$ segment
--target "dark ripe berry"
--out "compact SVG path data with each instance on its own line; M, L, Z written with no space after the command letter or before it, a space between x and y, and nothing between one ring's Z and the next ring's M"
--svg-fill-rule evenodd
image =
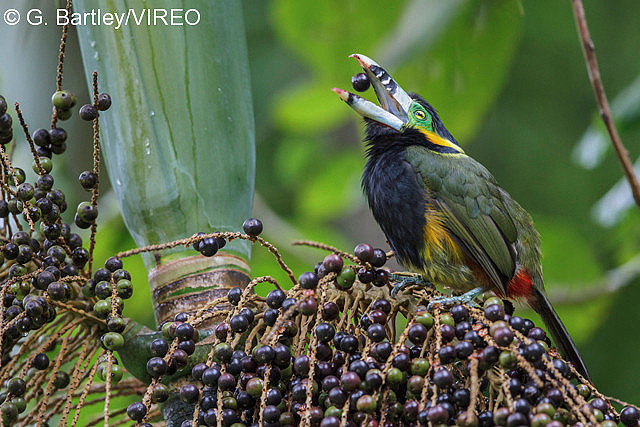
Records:
M131 276L129 272L128 271L123 269L119 269L113 273L113 279L116 283L120 281L122 279L131 280Z
M444 342L448 342L454 339L455 337L455 329L451 326L447 324L442 324L440 328L440 331Z
M363 267L358 270L357 276L359 281L364 284L371 283L373 279L374 275L373 270L369 270Z
M0 114L4 114L6 112L7 108L7 103L5 98L3 97L5 96L0 95Z
M197 402L199 397L199 390L194 384L188 383L181 387L180 392L180 399L184 402L190 404Z
M107 93L99 93L97 99L97 106L98 110L103 111L108 110L110 107L112 102L111 99L110 95Z
M262 411L262 415L265 422L268 423L275 423L279 420L280 416L280 411L276 406L272 405L267 405Z
M159 338L155 339L151 342L150 347L151 353L155 356L160 357L164 357L168 351L169 347L168 343L165 339Z
M381 310L373 310L369 312L368 316L372 323L377 323L383 325L387 324L387 315Z
M69 385L70 379L69 375L65 372L61 371L58 371L55 376L53 383L54 387L58 389L63 389L67 387Z
M245 233L250 236L255 237L261 234L263 230L263 226L262 222L258 219L254 218L250 218L245 220L242 227Z
M243 291L244 290L240 287L234 287L229 290L227 294L227 297L230 303L235 306L239 304Z
M12 119L10 115L6 113L1 115L0 116L0 130L7 130L11 129L12 123Z
M453 392L453 399L457 407L461 409L466 409L468 406L470 402L470 389L466 389L462 388L464 389L459 389Z
M514 401L514 409L515 411L520 413L526 415L528 414L531 408L529 403L524 399L521 398Z
M373 285L378 287L382 287L386 286L389 282L390 281L390 277L389 273L385 270L381 269L378 269L374 271L374 272L372 281Z
M457 358L461 359L465 359L472 354L474 350L474 346L470 342L464 341L462 341L457 344L456 344L454 348L456 353Z
M104 268L100 268L94 272L94 276L93 277L96 282L105 281L110 281L111 277L111 272L108 270Z
M367 90L370 86L370 82L366 74L364 73L358 73L353 76L352 77L351 82L352 86L355 90L359 92L363 92Z
M372 303L371 308L373 310L379 310L386 314L390 314L392 308L391 304L388 300L384 299L377 299Z
M110 316L107 321L107 329L111 332L115 332L122 333L126 327L126 323L124 319L122 317L116 316L117 317Z
M167 370L168 366L167 362L163 358L159 357L152 357L147 361L146 368L147 372L151 377L156 378L161 376L165 374Z
M386 259L386 254L383 250L379 248L374 248L373 253L370 263L373 267L381 267L386 263L387 257Z
M428 331L426 327L419 323L415 323L409 327L408 336L412 343L417 344L422 344L427 337Z
M454 378L450 371L444 367L440 367L433 375L433 380L436 385L441 388L445 388L450 386L453 384Z
M537 341L544 341L546 338L546 334L544 330L540 328L536 327L532 327L527 334L527 337Z
M240 310L239 314L245 316L250 324L252 324L255 319L255 315L252 310L246 307Z
M510 328L505 326L506 327L501 327L496 329L493 334L493 337L498 345L503 346L508 346L513 341L514 337L514 333Z
M218 388L223 391L230 391L234 389L236 385L236 380L234 376L228 373L220 374L220 378L218 378Z
M569 377L570 373L571 373L569 368L567 364L563 361L558 359L554 359L552 362L554 368L558 370L563 376L568 377Z
M345 352L348 353L353 353L357 351L359 346L359 344L358 340L355 336L351 335L345 335L340 341L340 349Z
M283 312L287 312L297 303L296 299L292 298L285 298L285 299L282 303L282 310Z
M115 272L115 271L120 269L123 268L123 262L119 259L115 257L109 257L105 262L105 268L111 272Z
M270 309L272 308L265 310L263 313L263 319L264 323L268 326L273 326L277 320L279 313L278 309Z
M638 421L640 418L640 413L635 407L631 406L626 406L628 407L624 407L620 413L620 422L626 426L629 427L637 425Z
M50 142L52 146L60 146L65 142L67 138L67 134L65 130L61 128L54 128L49 130Z
M301 274L298 281L299 281L300 286L304 289L315 289L318 284L319 279L317 275L313 272L306 272Z
M505 314L503 306L497 304L493 304L488 306L487 306L484 311L485 315L489 321L496 321L501 320L503 319Z
M16 261L20 264L25 264L31 260L33 255L33 251L31 247L27 245L20 245L18 249L19 249L19 252L17 258L16 256Z
M194 336L195 331L192 325L191 325L187 323L181 323L181 324L177 326L175 333L176 337L181 341L183 341L192 340Z
M66 293L65 288L63 283L57 282L51 282L47 287L47 292L50 298L57 301L62 301L66 299Z
M376 358L379 361L386 361L386 360L390 355L392 351L392 347L390 343L386 342L382 342L375 345L374 350Z
M508 384L509 390L512 396L518 396L522 391L522 385L519 379L515 378L511 378Z
M32 366L37 369L39 370L43 370L47 368L48 368L50 361L48 356L44 353L38 353L33 357L32 362Z
M127 407L127 414L132 420L137 421L141 421L145 416L147 412L146 406L141 402L134 402Z
M356 246L354 250L354 254L360 261L365 262L370 262L373 256L373 249L371 245L365 243L361 243Z
M600 398L596 398L589 402L589 403L592 408L597 409L604 413L608 411L608 406L606 402L602 399ZM640 413L637 414L640 416Z
M258 364L265 364L269 363L274 360L275 355L275 351L272 346L267 345L263 345L255 348L253 356Z
M111 296L112 292L111 283L106 281L101 281L96 284L94 291L95 295L100 299L105 299Z
M202 382L209 387L213 387L217 386L221 373L219 369L215 367L211 367L206 369L202 374Z
M337 304L333 302L328 302L323 305L322 310L322 315L323 319L329 321L337 319L339 315L340 311L340 310Z
M311 297L310 297L303 300L299 307L299 310L303 315L308 316L313 315L317 310L317 302L315 298Z
M200 241L198 248L199 251L203 256L210 257L216 254L218 250L218 242L216 238L208 237Z
M187 365L188 361L188 354L184 350L180 349L176 349L173 354L172 353L168 374L172 374L171 370L172 366L176 368L180 369Z
M445 424L449 418L449 411L442 405L435 405L428 410L427 418L432 424L436 425L441 424Z
M93 189L96 185L98 181L98 178L96 174L95 174L91 171L84 171L80 174L78 179L81 185L85 190L89 190Z
M450 310L451 315L456 323L468 320L469 316L469 312L468 312L467 308L462 305L458 304L459 305L454 305Z
M13 378L8 381L7 388L8 392L15 396L21 396L25 393L26 389L26 384L24 380L20 378Z
M339 255L335 254L330 254L325 257L323 261L323 265L327 272L335 272L337 273L341 271L343 267L343 260Z
M317 338L320 342L327 343L333 339L335 335L335 327L329 323L324 322L317 325L315 329Z
M4 256L7 260L15 260L19 253L19 249L18 246L10 242L7 242L4 247L2 252Z
M488 367L498 362L500 356L500 352L497 347L492 346L488 346L481 351L480 357L483 364Z
M383 325L376 323L372 323L367 329L367 336L374 342L380 342L386 338L386 331Z
M544 347L540 344L536 342L527 345L524 349L523 354L526 359L531 362L534 362L540 359L540 358L545 351Z
M300 355L295 358L293 364L293 369L296 374L300 376L304 376L308 373L310 368L309 364L309 360L308 356L304 355Z
M471 325L466 321L461 321L461 322L455 324L455 334L458 339L462 339L471 328Z
M87 121L91 121L97 118L98 116L98 111L96 107L90 104L84 104L79 110L79 115L81 119Z
M273 309L277 309L281 307L284 300L285 300L286 296L285 292L279 289L274 289L268 293L266 298L266 302L269 307Z

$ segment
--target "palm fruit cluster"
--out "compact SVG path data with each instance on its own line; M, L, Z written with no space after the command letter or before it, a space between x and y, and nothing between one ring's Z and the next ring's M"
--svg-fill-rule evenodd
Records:
M84 171L79 180L83 188L92 192L91 200L78 205L74 227L62 218L68 207L64 192L54 186L52 156L66 151L67 132L53 123L50 129L39 129L30 134L17 103L16 112L33 156L32 167L37 176L30 183L24 170L13 165L7 145L13 141L12 120L8 113L5 97L0 96L0 151L1 161L0 230L0 275L2 282L0 293L1 308L0 313L0 411L3 425L11 425L20 418L23 423L39 419L47 412L47 404L65 402L70 384L86 373L68 362L84 348L84 356L93 355L100 346L90 350L87 344L92 342L91 337L101 338L104 350L112 350L121 345L125 322L121 316L122 300L130 297L132 293L129 273L122 269L122 262L114 258L108 259L104 268L96 270L91 279L91 267L94 231L88 246L73 228L93 225L97 216L97 174L93 171ZM51 97L58 114L70 110L76 100L68 91L58 91ZM111 352L105 352L98 364L97 375L104 377L104 361L108 359L114 382L123 375ZM107 94L95 94L104 101L91 106L97 110L106 110L109 105L103 100L111 100Z
M193 354L199 340L206 337L198 332L199 315L180 314L160 327L163 336L151 342L147 371L152 380L142 400L128 406L129 417L145 426L155 424L147 415L153 406L177 395L193 415L183 421L182 426L338 426L417 426L421 425L504 426L617 425L618 421L630 426L637 423L639 411L631 405L620 412L569 364L561 359L546 334L530 320L513 314L513 306L489 293L483 296L479 306L460 304L427 308L429 301L443 294L422 286L412 286L395 299L390 294L396 278L384 267L388 254L367 244L359 244L352 254L311 242L298 242L331 251L314 269L292 279L292 287L287 291L270 277L255 278L246 288L232 288L226 296L208 304L229 307L218 313L220 321L207 338L211 349L205 354ZM182 385L172 390L162 379L175 374L184 376ZM274 285L263 297L254 293L254 286L265 281ZM256 241L256 230L248 230L245 223L245 231L254 231L239 237ZM227 232L207 237L229 237ZM204 237L195 235L192 243Z

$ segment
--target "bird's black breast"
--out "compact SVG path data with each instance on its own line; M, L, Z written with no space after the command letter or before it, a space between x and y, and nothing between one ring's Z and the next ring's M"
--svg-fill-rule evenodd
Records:
M374 217L380 226L400 262L406 266L423 267L424 263L421 256L421 252L424 247L425 205L424 189L419 185L416 175L412 167L405 159L402 149L392 149L370 154L362 176L362 186Z

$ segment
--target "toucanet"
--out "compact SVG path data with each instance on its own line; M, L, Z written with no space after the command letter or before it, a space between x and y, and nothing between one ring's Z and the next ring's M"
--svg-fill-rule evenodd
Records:
M485 167L465 153L444 125L433 107L418 95L405 92L381 66L364 55L353 54L374 88L380 106L357 95L337 88L332 90L365 120L366 128L367 160L362 177L362 186L372 212L400 263L410 270L420 274L425 282L446 286L456 291L493 290L499 297L524 300L540 315L560 352L584 377L589 378L587 370L569 334L545 294L541 264L540 238L530 215L501 187Z

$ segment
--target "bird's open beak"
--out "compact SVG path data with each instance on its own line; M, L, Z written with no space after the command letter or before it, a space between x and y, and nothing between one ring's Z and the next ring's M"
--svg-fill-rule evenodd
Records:
M366 74L373 87L379 102L380 106L368 101L361 97L352 93L336 88L331 89L353 109L359 114L370 119L387 126L400 132L407 122L407 114L410 106L413 101L411 97L402 89L384 69L371 59L361 54L354 54L349 56L356 59Z

